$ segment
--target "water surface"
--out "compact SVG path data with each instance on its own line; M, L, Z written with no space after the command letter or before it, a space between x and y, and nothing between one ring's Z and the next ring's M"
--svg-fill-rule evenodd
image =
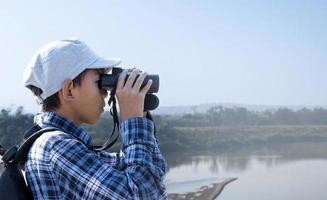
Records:
M167 160L170 168L165 178L167 189L169 193L184 193L198 190L202 186L209 185L222 180L227 177L238 177L238 179L226 186L226 187L218 199L230 200L241 199L262 200L283 199L287 200L316 199L327 199L327 143L299 143L293 144L276 145L252 148L229 152L213 152L197 155L197 153L179 154L178 153L167 155Z

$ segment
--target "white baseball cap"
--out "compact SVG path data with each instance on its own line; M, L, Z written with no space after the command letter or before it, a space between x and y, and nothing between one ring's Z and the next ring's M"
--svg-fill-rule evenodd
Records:
M59 91L63 86L65 80L72 80L78 76L82 72L86 69L93 69L104 68L108 71L113 67L118 65L122 62L120 58L103 58L98 56L83 42L75 38L71 38L52 42L51 42L46 45L37 52L26 67L24 73L24 83L26 87L30 85L40 88L42 91L41 97L43 100Z

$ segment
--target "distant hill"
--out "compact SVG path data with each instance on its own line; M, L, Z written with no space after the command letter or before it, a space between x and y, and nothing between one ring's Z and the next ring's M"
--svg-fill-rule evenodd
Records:
M183 106L160 106L154 111L153 112L154 114L167 115L180 115L187 114L200 113L204 113L209 109L212 107L216 106L220 106L228 108L237 107L241 107L245 108L250 111L257 111L259 112L268 110L269 111L274 111L280 108L287 108L293 110L299 110L303 108L311 109L318 108L327 108L327 106L304 106L300 105L296 106L271 105L262 105L248 104L226 103L210 103L206 104L191 105Z

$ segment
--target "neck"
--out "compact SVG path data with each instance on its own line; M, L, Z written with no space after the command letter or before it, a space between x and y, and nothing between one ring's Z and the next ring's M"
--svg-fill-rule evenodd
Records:
M80 120L76 118L71 109L64 108L66 107L64 106L59 106L61 107L53 111L67 119L73 122L74 124L79 125L81 124L81 121Z

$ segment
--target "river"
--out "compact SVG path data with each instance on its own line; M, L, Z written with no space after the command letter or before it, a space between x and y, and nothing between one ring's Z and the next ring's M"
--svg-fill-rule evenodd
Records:
M237 180L227 185L217 199L222 200L248 199L253 200L305 200L309 199L314 200L327 199L327 143L295 143L291 144L284 144L254 147L226 152L215 152L215 151L203 153L196 152L178 153L166 154L169 170L165 178L168 193L184 193L197 191L200 187L212 184L223 180L229 177L237 177Z

